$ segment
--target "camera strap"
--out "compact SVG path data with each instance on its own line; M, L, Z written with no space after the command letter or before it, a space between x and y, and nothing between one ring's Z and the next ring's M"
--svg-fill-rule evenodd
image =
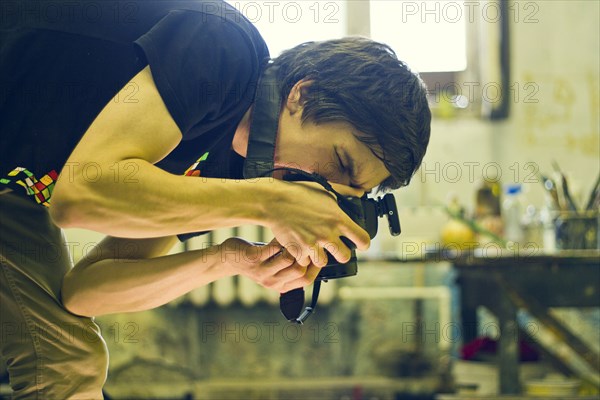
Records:
M316 307L319 295L321 284L321 280L316 280L313 284L313 290L312 295L311 302L310 306L307 306L300 316L291 322L295 322L299 324L303 324L306 319L310 316Z
M304 312L302 309L304 302L305 293L303 288L295 289L280 295L280 310L284 316L288 321L303 324L306 319L311 315L316 307L318 300L321 284L321 280L314 280L312 293L311 304L304 309Z
M276 140L278 130L279 118L281 107L281 92L280 87L277 83L277 75L278 67L269 64L259 79L253 108L248 141L247 155L244 164L243 174L245 179L249 179L266 176L271 173L274 166L274 160Z

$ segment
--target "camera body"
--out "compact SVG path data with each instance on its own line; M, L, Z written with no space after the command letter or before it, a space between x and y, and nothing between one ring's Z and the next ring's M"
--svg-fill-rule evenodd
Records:
M355 244L345 237L341 237L342 242L351 249L351 259L345 263L338 262L332 254L327 251L328 261L326 266L322 268L314 283L311 305L302 310L304 299L304 290L301 288L280 294L280 309L285 318L292 322L302 324L313 312L317 303L321 282L326 282L331 279L337 279L357 275L358 269ZM372 240L376 235L378 230L378 218L385 215L388 220L390 232L394 237L401 233L401 229L394 196L390 194L374 199L364 196L359 198L343 196L336 192L317 176L313 174L312 179L320 181L323 186L337 195L337 201L340 208L355 222L368 233Z
M362 197L352 197L338 196L338 204L343 211L355 222L368 233L371 240L376 236L378 229L378 218L385 215L388 220L390 232L393 236L400 235L401 229L395 199L392 194L386 194L383 198L379 197L375 199L370 198L365 195ZM343 243L350 248L352 252L351 259L345 263L339 263L331 253L327 252L328 260L327 265L321 270L316 280L326 281L330 279L336 279L356 275L358 271L356 252L356 246L351 241L342 236Z

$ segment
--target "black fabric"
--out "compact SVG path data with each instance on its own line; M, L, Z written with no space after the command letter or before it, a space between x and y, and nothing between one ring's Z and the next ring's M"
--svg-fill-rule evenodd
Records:
M257 30L234 8L220 1L67 1L45 2L34 1L8 2L2 9L0 21L0 178L16 167L24 167L40 176L53 169L60 171L74 147L101 110L135 74L149 64L158 89L170 113L184 135L182 143L157 165L169 172L181 174L206 151L214 150L217 144L223 146L225 137L231 138L237 125L252 102L259 74L268 59L268 50ZM136 87L129 87L113 101L135 101Z
M277 74L279 68L273 65L269 65L261 77L259 81L252 118L249 135L247 155L244 170L244 176L249 179L258 177L267 176L274 167L275 145L281 107L281 95L279 85L277 85Z
M305 299L305 295L304 288L298 288L293 290L280 294L280 310L283 315L287 320L291 322L295 322L302 313Z
M200 178L189 178L192 179L202 179L202 177L213 178L244 179L243 172L244 162L244 158L233 151L228 145L231 143L232 137L225 136L220 142L216 143L207 160L202 162L200 166L202 173ZM211 232L209 231L203 231L176 235L181 242Z

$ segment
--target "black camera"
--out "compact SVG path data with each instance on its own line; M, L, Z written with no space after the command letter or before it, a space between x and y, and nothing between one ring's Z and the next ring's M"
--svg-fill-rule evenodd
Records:
M388 220L390 232L393 236L399 235L401 231L394 195L390 194L386 194L383 198L379 197L375 199L370 198L365 195L361 198L355 197L348 197L338 196L338 204L343 211L355 222L368 233L372 240L376 235L378 228L378 217L386 216ZM352 255L350 260L346 263L339 263L329 252L327 265L322 269L316 279L324 281L356 275L357 273L357 263L355 250L356 246L351 241L342 236L343 243L352 250Z
M315 181L336 195L339 207L355 222L368 233L372 240L376 235L378 230L378 217L387 217L391 235L396 236L400 234L401 230L394 194L387 194L376 199L369 198L366 194L361 198L344 196L336 192L324 178L317 174L309 174L303 171L294 170L295 174L285 176L283 180L294 181ZM355 244L345 237L341 237L342 242L351 249L351 259L345 263L338 262L332 254L327 252L328 260L327 265L323 267L315 280L311 305L302 312L302 308L304 304L304 289L296 289L282 294L280 298L280 310L289 321L302 324L313 311L317 303L321 281L326 282L331 279L337 279L357 275L358 269Z

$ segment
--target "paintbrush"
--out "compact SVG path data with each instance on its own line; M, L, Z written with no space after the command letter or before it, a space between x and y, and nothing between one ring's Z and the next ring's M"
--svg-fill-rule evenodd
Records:
M599 175L593 188L586 206L586 211L590 211L595 209L599 207L600 205L600 175Z
M550 178L542 174L539 175L539 176L546 192L549 193L550 196L553 202L556 209L559 210L561 209L561 205L559 201L559 198L557 188L555 182Z
M566 177L565 176L560 169L556 161L553 159L552 164L553 168L560 177L562 195L563 195L565 200L566 206L569 211L577 212L577 207L575 203L570 194L570 193Z

